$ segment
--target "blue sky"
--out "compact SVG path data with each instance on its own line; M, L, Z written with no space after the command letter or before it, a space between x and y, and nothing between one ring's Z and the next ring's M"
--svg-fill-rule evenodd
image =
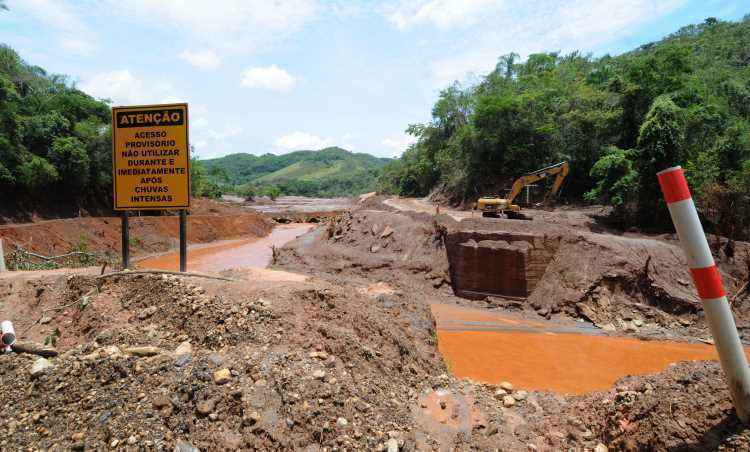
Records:
M403 132L408 124L429 121L430 110L441 88L457 79L469 84L494 66L498 56L514 51L524 56L535 52L580 50L598 55L626 51L711 16L735 21L750 13L750 5L743 1L693 0L390 0L386 1L298 0L6 0L11 11L0 14L0 42L11 45L28 62L71 77L81 89L96 97L112 99L116 105L188 101L191 115L191 142L202 159L237 152L278 153L336 145L355 151L390 157L399 155L411 141Z

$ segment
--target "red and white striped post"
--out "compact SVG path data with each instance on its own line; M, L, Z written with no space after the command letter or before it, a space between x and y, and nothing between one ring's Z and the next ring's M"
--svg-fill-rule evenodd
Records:
M681 166L676 166L657 173L660 185L684 253L695 285L702 302L708 325L716 347L738 417L745 423L750 422L750 369L723 286L720 272L716 266L702 227Z

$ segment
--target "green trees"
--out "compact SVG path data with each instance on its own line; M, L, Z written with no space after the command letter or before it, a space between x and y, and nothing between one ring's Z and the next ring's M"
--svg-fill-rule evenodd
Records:
M681 148L684 138L682 115L680 110L668 96L660 96L653 103L640 129L637 143L639 152L635 153L635 168L637 172L638 224L642 226L652 226L656 224L665 224L669 221L663 206L662 197L656 175L658 171L665 169L682 161Z
M727 222L743 225L725 233L738 237L749 237L750 221L738 216L750 210L748 190L750 106L750 15L737 24L709 18L703 24L687 26L659 42L648 44L624 55L595 58L575 52L567 55L552 53L530 55L523 63L515 53L500 57L495 69L474 86L463 87L455 83L440 93L429 122L408 127L418 141L398 160L385 167L379 179L381 190L406 195L427 195L430 191L458 203L472 201L481 194L502 193L518 175L563 160L571 161L571 173L562 194L570 199L612 204L630 226L658 227L668 220L655 174L666 166L683 165L702 214L718 229L728 230Z
M109 129L110 114L108 105L92 98L76 89L65 77L50 75L40 68L28 65L9 47L0 44L0 189L9 201L4 207L16 202L33 208L34 204L69 204L73 208L80 204L100 205L110 198L111 184L111 155Z
M75 137L63 137L55 139L48 154L49 161L53 164L63 186L70 190L79 193L70 193L75 196L81 196L80 190L84 189L88 185L90 165L89 164L89 157L83 144Z
M203 162L194 157L190 158L190 195L193 197L202 197L219 198L222 196L223 192L219 185L209 177L209 172L206 168Z
M637 191L637 182L640 176L635 168L634 162L638 157L639 152L637 149L625 150L620 149L615 146L609 146L602 156L593 166L590 172L591 177L597 181L593 189L584 195L584 199L591 201L601 201L612 205L623 211L634 202Z

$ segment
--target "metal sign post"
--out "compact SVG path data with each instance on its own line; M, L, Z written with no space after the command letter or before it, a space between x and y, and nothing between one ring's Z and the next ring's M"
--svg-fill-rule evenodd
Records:
M123 211L121 215L122 220L121 225L121 229L122 235L121 239L122 243L122 266L123 270L129 268L129 211Z
M186 272L187 266L187 211L183 208L180 212L179 218L180 224L179 223L180 241L180 272Z

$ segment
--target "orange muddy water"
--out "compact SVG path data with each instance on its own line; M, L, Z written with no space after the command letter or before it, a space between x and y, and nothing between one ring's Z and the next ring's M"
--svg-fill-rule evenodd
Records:
M190 246L188 250L187 271L203 271L214 272L232 269L265 268L272 262L272 247L279 247L312 229L316 224L300 223L276 226L268 236L260 238L249 238L219 241L214 243ZM179 252L173 252L142 260L135 265L139 268L174 270L179 270Z
M671 363L693 360L718 360L714 347L709 345L662 341L644 341L630 338L605 336L596 328L571 324L547 326L544 322L528 321L485 311L444 305L433 305L432 310L438 326L438 347L451 372L457 376L495 384L508 380L517 388L528 390L547 390L563 394L580 394L591 391L609 389L617 379L625 376L650 374L662 371Z

